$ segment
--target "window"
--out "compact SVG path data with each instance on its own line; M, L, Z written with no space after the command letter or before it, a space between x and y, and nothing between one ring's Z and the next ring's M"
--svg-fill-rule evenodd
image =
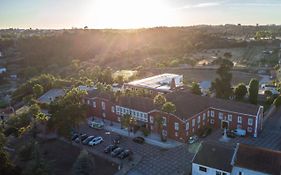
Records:
M93 107L96 108L96 103L97 102L93 101Z
M239 175L244 175L244 173L240 171L239 170Z
M226 175L225 171L224 173L223 171L222 175Z
M103 118L106 118L106 114L103 112L102 114Z
M154 129L153 125L151 125L150 128L152 131Z
M214 111L211 111L211 117L214 117Z
M175 136L178 137L178 132L175 132Z
M200 123L201 117L199 116L198 115L197 122L199 125Z
M222 172L218 171L216 171L216 175L222 175Z
M242 124L242 117L240 116L238 116L238 121L236 121L240 124Z
M252 132L252 127L248 127L247 130L248 132Z
M210 122L212 124L214 124L214 119L211 119Z
M116 112L115 111L115 110L114 106L111 107L112 113Z
M207 119L206 118L206 113L203 113L203 120Z
M207 168L200 166L199 165L199 170L205 172L207 172Z
M221 119L222 121L223 117L223 113L221 112L219 112L219 119Z
M192 127L196 126L195 125L195 119L192 119Z
M189 130L189 122L187 122L186 125L186 130Z
M177 132L179 129L179 123L175 122L174 124L174 128Z
M232 115L230 114L228 114L228 121L232 121Z
M150 123L153 123L154 121L154 120L153 116L150 116Z
M248 118L248 125L251 126L253 125L253 119L252 118Z
M208 109L207 116L210 117L210 111Z
M102 109L103 110L105 110L105 102L102 101L101 103Z
M166 117L163 117L163 126L166 126L167 125L167 121Z
M87 100L87 104L90 105L90 100Z

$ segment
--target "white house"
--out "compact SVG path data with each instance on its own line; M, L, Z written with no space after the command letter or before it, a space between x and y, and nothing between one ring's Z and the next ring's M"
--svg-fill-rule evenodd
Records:
M192 175L231 175L232 168L231 163L232 159L235 149L227 146L225 145L209 142L204 142L200 144L198 151L195 155L192 161Z
M228 145L224 145L223 143L207 142L203 142L200 146L192 161L192 175L281 175L281 152L247 145L238 143L236 147L234 148Z

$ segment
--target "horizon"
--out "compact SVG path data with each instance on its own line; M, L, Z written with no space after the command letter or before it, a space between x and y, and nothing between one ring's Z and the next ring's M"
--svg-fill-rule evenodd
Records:
M59 1L51 0L44 0L40 1L32 0L24 1L16 0L14 1L2 0L0 8L0 29L16 28L25 29L33 28L44 29L61 29L82 28L86 26L91 29L135 29L161 27L184 27L202 25L220 25L229 24L254 25L258 24L263 25L281 24L281 14L280 12L281 2L277 0L270 0L266 1L260 0L238 0L234 1L228 0L215 0L211 1L203 0L155 0L151 1L147 0L121 0L117 1L111 0L86 0L82 3L75 0L63 0Z

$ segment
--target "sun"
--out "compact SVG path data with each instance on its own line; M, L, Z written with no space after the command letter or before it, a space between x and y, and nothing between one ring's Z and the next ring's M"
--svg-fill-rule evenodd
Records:
M99 28L136 28L143 27L164 26L168 25L173 21L173 17L170 10L168 5L162 0L97 0L93 5L91 9L88 9L89 13L88 16L91 21L91 26Z

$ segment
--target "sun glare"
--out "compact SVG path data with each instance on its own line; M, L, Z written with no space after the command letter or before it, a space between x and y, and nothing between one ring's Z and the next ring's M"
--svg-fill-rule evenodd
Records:
M173 17L171 12L169 9L169 5L164 2L160 0L103 0L95 2L93 9L89 10L91 23L93 27L102 28L129 28L148 27L168 25L172 22Z

